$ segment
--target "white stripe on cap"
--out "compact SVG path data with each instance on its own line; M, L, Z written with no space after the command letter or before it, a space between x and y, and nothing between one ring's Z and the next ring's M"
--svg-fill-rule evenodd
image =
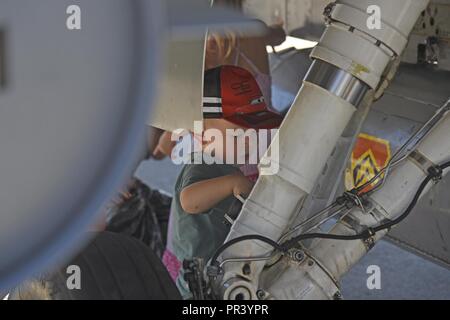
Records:
M222 113L222 107L210 107L204 106L203 109L203 113Z
M222 103L222 99L217 97L203 97L203 103Z

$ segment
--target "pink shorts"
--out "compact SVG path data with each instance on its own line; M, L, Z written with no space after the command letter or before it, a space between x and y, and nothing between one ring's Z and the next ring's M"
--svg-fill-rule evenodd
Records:
M174 282L175 282L178 276L179 272L181 268L181 264L173 253L166 249L163 255L162 261L169 273Z

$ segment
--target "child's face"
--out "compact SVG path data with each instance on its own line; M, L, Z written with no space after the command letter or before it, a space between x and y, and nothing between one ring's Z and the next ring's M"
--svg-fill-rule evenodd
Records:
M258 146L257 130L245 128L230 122L223 119L205 119L204 122L203 143L202 144L204 152L222 160L227 163L232 160L234 164L242 164L242 162L248 163L249 155L252 150L250 150ZM242 137L245 133L249 134L252 130L256 141L254 141L252 146L251 139ZM210 154L212 150L216 154Z

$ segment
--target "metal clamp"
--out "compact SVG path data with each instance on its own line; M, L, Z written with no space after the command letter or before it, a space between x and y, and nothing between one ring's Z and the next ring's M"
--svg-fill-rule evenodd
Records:
M331 64L321 60L315 60L312 64L306 76L304 81L314 84L326 90L356 107L358 107L369 90L369 86L362 81L351 74Z
M436 167L436 164L434 163L417 150L415 150L410 153L409 157L412 162L421 169L424 173L428 175L430 172L429 173L430 168L432 168Z

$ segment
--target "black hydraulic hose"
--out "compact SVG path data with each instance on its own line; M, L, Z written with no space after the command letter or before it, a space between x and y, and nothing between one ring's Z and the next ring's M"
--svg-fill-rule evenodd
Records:
M429 168L427 177L423 180L416 193L413 199L405 211L400 216L393 220L373 228L368 228L359 234L351 235L340 235L316 233L302 234L295 237L281 244L278 243L269 238L259 235L248 235L235 238L225 243L216 250L211 260L211 265L217 265L217 260L220 254L229 247L239 242L249 240L259 240L269 244L277 250L281 252L286 252L293 247L300 241L314 238L340 240L364 240L368 239L380 231L388 229L404 220L411 212L417 203L424 190L430 181L434 179L440 179L444 170L450 167L450 161L438 166Z
M211 259L211 264L213 265L217 263L217 260L220 254L229 247L239 242L245 241L248 240L258 240L262 242L266 243L270 245L275 249L282 252L285 251L283 247L275 241L267 237L266 237L259 235L246 235L244 236L238 237L231 240L223 244L222 246L218 248L214 254Z
M400 216L393 220L379 226L373 228L374 232L380 231L384 229L388 229L404 220L411 212L417 203L421 195L428 184L432 180L437 178L438 179L442 178L443 171L450 167L450 161L435 167L430 167L428 170L429 173L425 179L424 179L416 193L413 199L405 211Z

